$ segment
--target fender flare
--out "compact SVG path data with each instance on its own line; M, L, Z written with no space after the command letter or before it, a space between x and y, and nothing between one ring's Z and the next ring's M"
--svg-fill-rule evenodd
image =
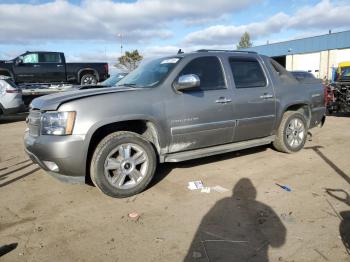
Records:
M132 121L144 121L149 123L156 133L157 137L156 137L158 145L155 145L159 151L160 152L157 153L162 154L162 148L163 150L166 146L165 135L164 137L165 132L164 131L154 118L144 115L125 115L127 116L114 117L108 118L98 122L91 126L85 136L84 141L84 161L87 161L88 153L92 137L98 129L104 126L111 124L117 124L121 122Z
M295 106L305 107L305 105L308 109L308 117L307 115L308 126L310 125L311 117L311 109L309 101L308 101L302 100L304 101L294 101L296 102L286 104L281 111L281 112L278 118L278 122L276 124L276 128L278 128L282 119L283 116L286 111L288 111L288 108Z
M93 71L95 76L96 76L97 81L99 82L100 79L98 78L100 78L98 73L96 69L92 68L82 68L84 69L80 69L78 72L78 82L80 83L81 78L84 74L83 75L84 71Z

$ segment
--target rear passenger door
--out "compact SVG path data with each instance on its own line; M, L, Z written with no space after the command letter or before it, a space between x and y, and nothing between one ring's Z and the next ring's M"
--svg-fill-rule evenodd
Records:
M269 81L261 61L255 56L248 57L238 56L236 57L230 57L229 62L234 84L233 88L234 92L233 99L234 108L233 113L237 123L234 136L234 141L236 142L269 136L272 132L276 116L275 105L275 95L272 83Z
M228 88L221 62L217 56L205 56L195 58L188 62L180 72L177 77L190 74L196 74L200 79L200 86L193 89L175 93L172 99L166 102L168 122L172 133L169 152L174 152L200 148L232 142L235 122L232 117L232 91Z
M65 64L60 55L60 53L48 52L41 52L43 53L39 53L39 64L41 68L41 77L42 82L52 83L53 82L64 82L66 79Z

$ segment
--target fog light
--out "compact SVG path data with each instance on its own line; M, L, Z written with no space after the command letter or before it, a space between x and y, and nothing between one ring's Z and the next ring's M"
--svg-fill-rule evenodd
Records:
M52 171L54 172L58 172L59 170L59 168L56 163L49 161L43 161L47 168Z

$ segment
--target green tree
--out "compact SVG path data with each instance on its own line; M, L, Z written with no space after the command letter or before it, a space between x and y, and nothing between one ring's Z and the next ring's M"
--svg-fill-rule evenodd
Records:
M248 32L245 32L241 37L241 38L238 45L237 44L237 49L246 48L252 47L252 42L250 40L250 36Z
M118 58L118 62L115 66L120 69L124 71L130 72L137 68L138 64L139 65L143 58L143 56L139 54L138 50L134 50L130 52L128 51L126 51L124 55Z

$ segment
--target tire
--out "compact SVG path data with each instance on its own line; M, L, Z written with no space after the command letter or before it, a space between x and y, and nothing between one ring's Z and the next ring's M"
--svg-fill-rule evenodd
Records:
M278 151L286 153L292 153L300 151L304 147L307 137L308 128L307 127L307 121L305 117L301 112L297 111L288 111L283 114L282 120L279 127L277 131L276 137L273 143L274 148ZM295 128L292 128L294 124Z
M119 198L128 197L142 192L148 185L152 179L156 170L157 160L155 152L151 143L146 140L141 136L135 133L122 131L113 133L105 137L97 146L95 150L91 161L90 168L91 179L95 186L105 194L112 197Z
M96 76L92 74L84 74L81 78L81 82L80 80L81 85L93 85L97 84L98 81L97 80Z

